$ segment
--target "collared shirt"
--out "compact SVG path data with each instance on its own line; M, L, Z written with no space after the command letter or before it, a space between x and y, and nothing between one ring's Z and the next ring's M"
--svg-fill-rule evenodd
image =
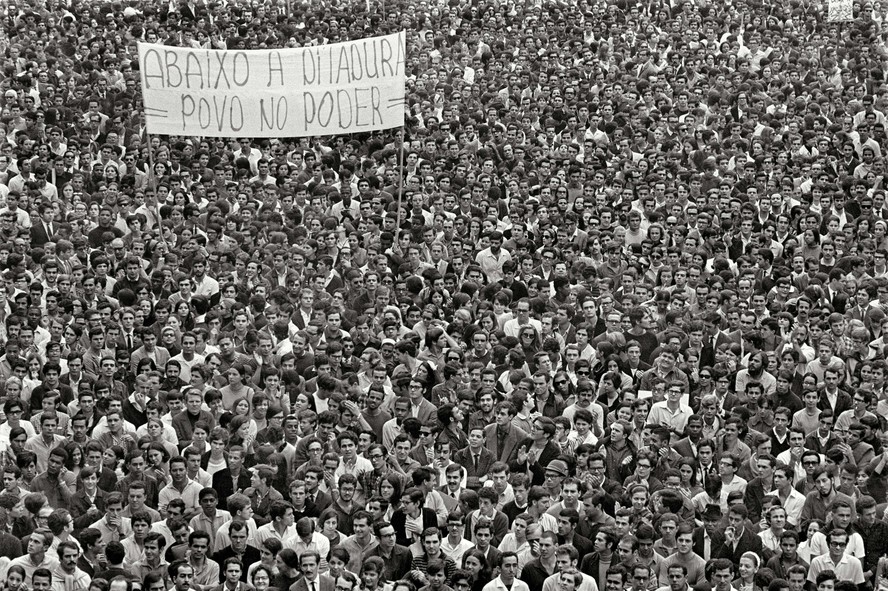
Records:
M270 522L257 528L255 537L258 547L266 540L272 538L278 539L284 547L293 547L298 536L295 525L289 525L281 535L274 527L274 523Z
M817 575L826 570L833 570L840 581L849 581L855 584L859 585L864 582L863 570L860 560L844 553L838 563L834 563L829 554L825 555L814 557L811 562L807 580L812 583L816 583Z
M37 457L36 465L38 474L46 471L47 467L49 454L51 450L67 441L65 437L58 435L53 435L52 443L46 443L42 434L37 434L27 439L24 445L24 449L35 453Z
M514 580L511 586L507 586L502 580L501 576L498 576L483 587L483 591L530 591L529 586L524 581L517 579Z
M218 563L211 559L206 558L203 566L199 569L190 559L188 564L192 567L194 574L193 583L202 587L215 587L219 582L219 577L220 569Z
M199 495L201 487L198 483L189 479L181 492L171 483L163 488L159 494L159 501L158 508L161 514L165 514L169 502L180 497L185 502L185 514L199 509Z
M231 525L233 521L229 520L215 533L215 540L213 548L214 553L222 550L230 545L230 538L229 534ZM255 520L251 518L246 522L248 535L247 540L248 544L259 549L260 543L256 540L256 536L258 529Z
M733 478L729 483L722 485L720 497L720 505L724 513L727 513L728 509L728 496L730 492L738 491L745 494L747 484L746 480L736 475Z
M866 554L863 539L860 533L856 532L852 532L849 536L847 545L845 549L846 555L851 555L863 561ZM826 555L829 551L829 547L826 535L819 531L814 533L809 541L809 546L812 556L819 556Z
M683 432L688 420L693 413L690 408L682 404L675 410L670 409L667 405L667 400L653 404L648 416L647 422L651 424L662 425L668 425L673 432L679 433Z
M39 564L35 564L28 553L12 560L9 564L9 567L16 565L21 566L25 571L26 576L24 581L31 582L34 572L39 568L45 568L53 571L59 568L59 561L48 556L44 555L43 559Z
M215 548L215 537L218 530L226 523L231 520L231 516L228 511L217 509L214 517L210 518L202 511L191 519L189 525L192 530L202 530L208 532L210 536L210 541L209 548Z
M326 557L330 554L330 543L328 538L319 532L313 532L310 541L306 543L302 538L297 535L295 541L290 545L285 545L285 547L290 547L296 552L297 556L301 556L305 552L311 550L316 551L321 558L318 570L319 573L327 572L329 568Z
M473 543L461 537L459 542L456 544L452 544L449 539L449 536L445 536L441 541L441 548L442 552L458 564L462 564L462 560L463 556L466 552L474 547Z
M131 568L131 566L137 562L144 561L145 559L144 546L140 546L136 541L132 535L121 541L121 542L126 552L124 563L127 568Z
M96 529L102 534L101 541L106 544L112 541L122 542L124 539L132 534L131 519L124 517L120 517L120 525L115 529L110 528L107 523L106 519L103 517L90 526Z
M787 523L793 526L797 526L806 498L807 497L793 487L790 487L790 491L786 499L783 499L778 490L774 490L767 493L767 496L774 496L779 499L787 514Z
M359 477L364 473L373 471L373 467L370 461L360 456L355 456L354 461L348 465L343 457L342 460L334 473L334 475L337 480L344 474L350 474Z
M134 575L137 575L140 580L144 580L145 576L150 573L155 572L162 576L168 583L168 571L169 563L167 562L161 557L157 566L153 567L145 562L144 560L138 561L131 566L131 569Z

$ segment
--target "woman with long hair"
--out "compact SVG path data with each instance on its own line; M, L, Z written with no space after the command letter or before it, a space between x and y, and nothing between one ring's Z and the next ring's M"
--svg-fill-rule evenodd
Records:
M64 357L72 353L79 355L82 355L85 351L81 343L81 339L83 334L83 329L75 324L70 324L64 328L63 339L62 353Z
M160 482L164 482L168 481L169 475L169 461L172 457L164 445L158 442L153 442L148 447L146 458L147 466L145 473L153 477Z
M228 379L228 384L220 389L223 399L223 407L227 410L234 411L234 404L242 398L246 400L249 405L254 394L254 389L246 383L249 378L248 371L245 365L236 363L227 370L226 375Z
M195 325L195 315L192 306L189 302L183 300L176 303L174 306L175 315L178 319L182 328L187 331L193 330Z
M42 370L43 363L41 357L34 353L28 356L26 362L26 375L22 378L23 388L21 397L26 402L30 401L32 391L42 385L43 381Z
M68 441L63 447L68 455L61 478L72 487L76 488L76 484L79 473L85 464L85 456L83 448L80 444L73 441Z
M27 576L23 567L17 564L14 564L8 567L5 584L3 584L2 591L28 591L29 589L28 585L26 584Z
M112 445L104 450L102 458L102 465L103 469L114 472L117 476L118 481L123 479L124 475L122 469L122 464L126 453L124 449L118 445Z
M251 433L251 424L252 420L249 416L241 415L236 415L231 420L228 426L230 437L230 445L241 445L245 450L248 457L252 452L252 446L255 439L255 433Z
M624 392L627 388L631 388L633 384L633 380L630 374L630 371L623 359L619 354L614 353L609 355L605 358L604 367L606 372L610 372L619 376L621 384L619 390Z
M385 515L385 519L389 521L396 510L400 509L402 504L401 500L404 489L403 482L398 474L389 474L383 478L379 485L380 495L388 502L389 506Z
M684 498L687 505L691 505L692 499L703 490L697 482L696 475L698 464L693 458L684 458L678 464L678 468L680 475L679 491Z
M524 353L526 363L531 372L536 372L536 365L535 356L542 348L542 343L539 331L533 325L527 325L520 328L518 337L522 352Z
M429 401L432 397L432 388L436 385L437 381L435 372L431 365L428 361L422 361L417 367L413 378L419 380L423 385L423 395Z
M146 357L139 359L136 365L136 369L135 374L137 376L151 372L157 371L157 367L154 360Z
M476 548L472 548L463 555L462 568L469 573L472 587L472 591L481 591L487 583L491 580L492 576L491 570L487 559L484 552Z

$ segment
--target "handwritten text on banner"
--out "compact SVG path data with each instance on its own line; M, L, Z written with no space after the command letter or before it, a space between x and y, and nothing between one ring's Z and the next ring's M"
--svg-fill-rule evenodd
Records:
M165 135L284 137L323 135L392 128L404 125L405 38L403 33L308 48L272 50L203 50L139 43L140 70L148 132Z

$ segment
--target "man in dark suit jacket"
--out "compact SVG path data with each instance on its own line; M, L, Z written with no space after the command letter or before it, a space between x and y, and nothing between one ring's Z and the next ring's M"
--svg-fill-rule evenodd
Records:
M724 541L715 551L715 558L728 558L733 562L735 569L739 567L739 560L744 553L750 551L758 555L762 553L762 539L748 528L744 526L749 514L747 508L741 504L736 504L729 509L728 526L724 533Z
M306 551L300 557L300 566L303 576L295 583L291 586L289 591L335 591L335 583L333 579L326 575L318 574L319 558L316 552Z
M686 430L687 436L679 440L674 444L673 448L678 454L684 458L689 458L696 459L697 455L696 448L696 444L702 440L702 436L703 420L701 416L697 415L693 415L687 420Z
M3 531L0 534L0 556L5 556L14 559L23 555L24 553L22 549L22 540L14 536L10 533ZM5 518L5 510L3 515Z
M52 238L56 231L56 225L53 221L53 210L52 205L48 202L44 202L39 209L41 219L30 228L31 244L32 247L43 247L47 242L51 242Z
M483 482L496 460L493 454L488 448L484 447L482 441L482 446L476 451L472 450L469 446L457 451L452 458L454 462L463 466L467 474L467 482L466 487L472 490L477 490L482 486ZM484 430L480 429L483 434Z
M69 508L74 521L74 530L78 532L94 523L103 516L105 511L104 502L105 492L98 488L96 494L94 501L96 512L90 513L89 510L93 503L87 497L85 489L81 488L71 498L69 502Z
M423 492L417 488L403 498L403 506L394 512L390 523L395 529L397 545L408 547L418 539L418 533L415 537L407 532L406 525L408 518L412 520L421 519L422 524L420 533L427 528L439 526L437 516L434 510L423 506L424 498Z
M715 504L707 505L707 507L703 514L704 527L695 528L693 535L693 550L695 554L705 558L705 535L709 536L709 558L715 558L717 550L723 546L724 542L724 536L719 530L719 524L722 516L720 507Z
M821 410L829 409L833 411L834 417L838 418L844 411L854 409L853 397L846 391L838 388L835 393L836 397L835 407L833 408L828 398L826 389L821 389L817 407ZM827 379L826 374L832 372L826 371L823 379Z
M748 510L749 514L749 519L754 523L758 523L762 516L762 502L766 494L774 489L773 482L765 482L763 474L752 479L748 482L745 494L744 504ZM757 462L771 462L765 457L760 457ZM772 474L776 465L771 465L768 471ZM767 480L771 480L770 476Z
M319 517L321 512L332 504L333 500L330 494L319 490L312 493L307 492L306 505L306 515L310 517Z
M158 370L164 371L166 364L171 357L167 349L163 347L156 345L158 338L149 327L139 331L138 335L141 340L141 345L132 352L130 359L131 371L135 372L138 364L141 359L150 358L156 363Z
M495 409L495 423L485 427L485 445L497 460L507 463L517 459L520 442L527 438L527 434L521 429L511 424L516 412L514 406L508 402L500 402Z
M218 508L223 510L227 509L227 498L236 492L245 490L250 487L251 481L251 477L244 468L242 468L243 459L242 455L236 453L229 456L228 463L229 467L219 471L214 474L212 480L212 485L218 494ZM233 463L237 472L236 487L232 467ZM232 455L236 456L232 461Z

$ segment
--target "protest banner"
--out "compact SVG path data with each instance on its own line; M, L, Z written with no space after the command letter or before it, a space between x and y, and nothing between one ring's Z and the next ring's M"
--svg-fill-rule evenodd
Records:
M208 50L139 43L140 72L148 132L153 134L216 137L298 137L360 132L403 126L405 107L405 34L401 33L315 47L268 50Z
M852 0L828 0L828 11L827 22L841 22L853 20L853 4Z

